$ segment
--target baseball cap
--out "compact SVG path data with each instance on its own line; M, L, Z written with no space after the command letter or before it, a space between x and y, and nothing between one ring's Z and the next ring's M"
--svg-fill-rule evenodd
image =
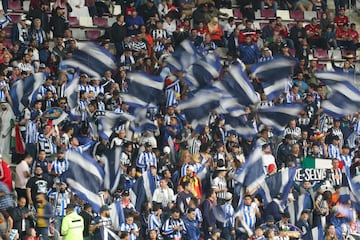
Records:
M107 205L103 205L102 207L101 205L100 212L102 212L110 210L108 206Z

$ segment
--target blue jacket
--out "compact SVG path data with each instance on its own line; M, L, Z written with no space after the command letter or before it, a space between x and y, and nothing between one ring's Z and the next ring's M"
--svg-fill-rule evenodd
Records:
M186 234L184 238L184 239L188 240L186 239L192 240L196 240L200 238L200 231L199 227L198 222L197 220L190 220L190 219L186 217L184 220L184 223L187 230Z
M240 53L240 58L243 62L245 65L257 63L257 61L261 55L261 54L256 44L249 44L244 43L240 44L238 49Z
M128 28L128 34L131 35L135 35L138 31L141 25L144 25L144 21L142 17L140 16L138 16L134 18L132 17L130 17L126 18L126 24ZM132 30L129 28L135 25L137 25L139 27L138 29L132 29Z

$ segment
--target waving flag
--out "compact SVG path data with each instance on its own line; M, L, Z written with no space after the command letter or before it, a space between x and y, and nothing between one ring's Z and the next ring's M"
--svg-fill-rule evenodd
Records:
M199 125L200 123L208 117L209 113L220 106L220 102L221 94L219 90L214 88L208 89L201 89L190 99L180 103L177 108L182 111L185 115L187 120L192 121L197 121Z
M224 114L225 123L224 127L227 132L231 131L235 131L238 135L246 137L253 136L257 133L254 127L247 125L241 117L236 117L232 116L229 114Z
M112 70L116 68L116 65L113 57L110 52L98 45L94 43L90 42L85 43L80 45L78 50L74 51L72 58L65 60L60 62L59 67L60 70L72 68L81 70L79 72L85 73L90 76L95 78L100 79L107 70Z
M266 177L264 184L261 184L261 187L264 191L264 198L269 204L269 199L271 202L271 199L276 197L277 195L281 195L282 197L282 204L285 206L287 202L287 198L293 185L296 172L296 168L292 168L285 168L273 175ZM270 198L268 197L271 196Z
M66 158L69 162L69 168L65 174L65 178L67 183L75 194L85 201L89 202L94 210L94 211L99 212L101 205L101 200L98 194L101 189L103 185L105 173L100 167L98 163L85 152L81 152L72 150L66 151Z
M272 100L276 97L282 92L284 91L287 82L291 74L294 63L288 59L282 58L275 58L274 60L257 64L252 66L251 71L253 75L261 80L261 84L266 95L268 100Z
M256 187L263 182L265 178L265 174L262 162L262 152L261 147L256 147L252 153L250 155L243 166L242 171L241 171L236 175L234 177L235 180L241 183L243 183L243 186L248 188L249 191L251 191Z
M254 104L260 101L258 96L248 78L246 74L241 68L240 66L236 65L230 68L228 73L224 75L222 81L215 84L214 85L219 88L226 92L231 96L237 99L239 104L246 106Z
M353 85L349 82L345 81L345 82L338 83L329 87L331 91L328 97L328 99L322 102L321 106L328 115L335 117L341 117L358 111L360 107L360 90Z
M134 116L131 115L127 113L117 113L110 111L106 111L100 116L98 116L98 132L100 137L104 139L108 139L111 135L115 128L123 124L128 121L131 121L135 119Z
M180 45L176 48L174 53L169 56L166 60L170 69L173 70L178 71L182 71L186 70L189 66L196 62L199 57L199 56L193 44L188 40L184 41L182 41Z
M188 84L192 90L194 90L205 87L209 85L211 85L212 81L219 77L219 74L222 66L219 57L214 54L210 54L203 57L191 65L187 71L186 72L185 76L185 80Z
M119 236L111 229L107 227L102 226L100 229L101 239L104 240L121 240Z
M44 82L46 78L44 74L42 73L35 73L21 80L21 79L17 80L14 84L11 89L10 94L13 104L13 106L14 114L18 116L23 111L24 107L30 105L36 97L37 93L37 92L40 87Z
M64 95L66 98L67 96L69 109L73 110L74 109L78 106L79 88L79 70L77 70L72 80L73 81L68 82L66 86L65 87Z
M140 72L138 73L130 73L128 76L130 80L130 85L128 93L123 95L124 102L131 106L138 107L145 107L149 105L161 103L163 96L164 80L159 76L150 75L146 73Z
M106 151L104 153L100 158L100 160L104 166L104 174L105 172L104 181L104 189L109 189L111 193L114 193L117 189L118 185L120 181L121 169L121 164L120 160L121 154L121 148L119 147L113 147L113 148Z
M116 200L118 201L115 201L109 206L110 210L110 217L112 221L112 225L113 225L115 229L120 229L121 224L125 222L124 212L123 209L121 200Z
M354 75L352 74L347 73L343 72L317 72L316 74L315 72L315 77L321 81L323 83L330 87L330 88L339 84L343 84L346 82L351 84L354 79Z
M266 108L262 108L258 109L258 115L260 119L261 122L268 126L271 126L277 130L280 131L284 130L284 129L290 120L297 118L298 115L303 108L303 105L298 104L300 105L282 105Z

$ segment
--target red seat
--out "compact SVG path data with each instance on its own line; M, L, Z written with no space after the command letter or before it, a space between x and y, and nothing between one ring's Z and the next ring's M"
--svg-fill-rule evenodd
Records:
M233 16L238 19L242 19L243 17L241 12L239 8L234 8L233 11Z
M355 52L351 50L343 50L341 51L342 57L347 57L345 56L352 54L355 58Z
M23 10L21 4L21 2L19 1L8 1L8 9L9 9L13 11L21 11Z
M94 41L98 39L101 35L101 32L98 30L87 30L86 32L85 30L86 38L93 41Z
M6 38L11 38L12 32L12 27L11 26L7 26L4 28L2 29L4 30L6 34Z
M9 39L5 39L3 43L6 48L10 49L12 46L12 41Z
M290 18L296 20L304 20L304 13L302 11L298 10L291 10L290 13Z
M79 21L77 17L75 16L69 16L68 20L69 22L70 27L72 27L76 28L80 27Z
M317 64L316 66L317 70L324 70L324 64Z
M325 61L329 60L329 59L328 55L327 50L319 49L314 49L314 58L317 58L319 60L327 60Z
M11 19L13 21L11 22L15 24L19 22L21 18L22 14L16 13L9 13L8 15Z
M102 28L107 28L108 26L108 18L100 17L94 17L93 21L94 25Z
M261 13L261 17L264 18L275 18L275 13L273 9L264 9L259 13Z

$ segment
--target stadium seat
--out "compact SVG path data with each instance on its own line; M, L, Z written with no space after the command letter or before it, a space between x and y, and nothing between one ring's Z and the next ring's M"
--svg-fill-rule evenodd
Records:
M80 16L79 21L80 26L83 27L94 27L93 25L93 21L91 17L86 17Z
M314 55L313 53L314 58L316 58L321 61L328 61L329 59L327 50L319 49L314 49L314 53L313 51Z
M242 19L243 17L241 12L239 8L233 8L233 16L237 19Z
M6 48L10 49L12 46L12 41L9 39L5 39L3 43Z
M8 9L13 11L14 12L18 12L23 10L21 6L21 2L19 1L8 1Z
M277 10L276 12L276 16L279 17L281 17L283 21L291 21L292 19L290 17L289 11L287 10Z
M72 27L76 28L80 27L80 24L78 18L75 16L69 16L68 20L69 22L70 27Z
M108 19L104 17L94 17L93 22L94 25L101 28L107 28L108 26Z
M94 41L98 39L101 35L101 31L99 30L86 30L85 33L87 39Z
M121 14L121 5L114 5L113 11L113 15L115 16Z
M328 55L329 59L340 60L342 59L342 55L341 50L337 49L333 49L335 50L328 50Z
M260 10L257 10L255 13L255 19L261 19L261 14Z
M343 57L345 57L347 55L352 54L355 58L355 52L351 50L342 50L341 52Z
M299 10L291 10L290 13L290 18L296 20L304 20L304 12L303 12Z
M311 20L313 18L317 18L317 12L315 11L305 11L304 14L304 19L307 20Z
M273 9L264 9L262 10L261 11L261 17L264 18L275 18L275 13Z
M220 8L222 9L218 9L222 12L228 14L228 17L233 17L233 13L232 9L224 8Z
M2 29L4 30L6 34L6 38L9 38L10 40L12 33L12 26L7 26L4 28Z
M324 70L324 64L318 64L316 65L317 69L318 70Z
M17 23L20 21L22 14L18 13L9 13L8 16L12 19L12 23L16 24Z
M23 10L26 12L28 12L30 8L30 1L23 1Z

